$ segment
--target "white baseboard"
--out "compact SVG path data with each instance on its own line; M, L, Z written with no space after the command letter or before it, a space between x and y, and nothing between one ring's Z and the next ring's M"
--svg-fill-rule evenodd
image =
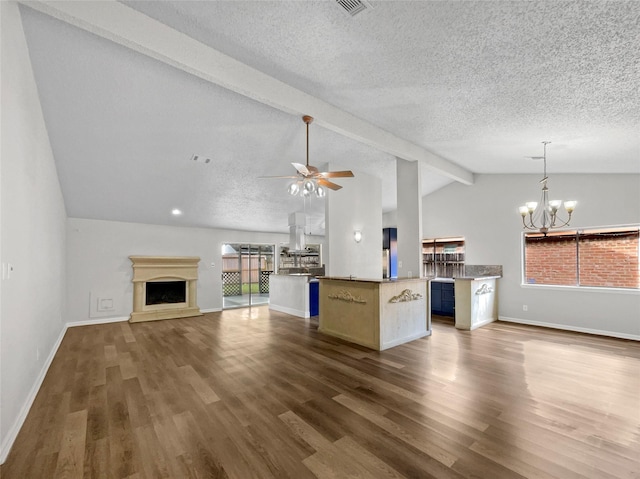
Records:
M286 307L276 305L269 303L269 309L270 309L303 318L310 318L310 313L304 311Z
M3 442L0 451L0 465L6 461L7 457L20 430L23 425L51 364L63 339L67 329L67 325L65 325L62 330L54 345L28 395L20 411Z
M74 322L69 322L66 324L66 328L79 326L94 325L110 323L117 322L128 321L130 317L120 317L100 318L80 321Z
M470 330L474 330L481 327L496 321L497 320L493 318L489 318L489 319L484 320L475 324L474 323L470 329Z
M636 335L624 333L603 330L599 330L566 325L521 319L502 316L499 316L498 320L508 322L528 325L545 327L562 330L578 332L611 337L640 341L640 335Z
M128 321L129 317L115 317L111 318L102 318L73 322L69 322L65 324L50 353L32 387L21 409L0 448L0 464L4 463L19 432L23 425L45 377L52 362L66 333L67 329L71 327L102 324L117 322Z
M209 309L200 309L200 312L203 313L221 312L222 310L222 308L211 308Z

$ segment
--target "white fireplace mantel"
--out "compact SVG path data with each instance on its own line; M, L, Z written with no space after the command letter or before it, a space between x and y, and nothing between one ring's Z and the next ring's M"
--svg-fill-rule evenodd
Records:
M136 322L199 316L202 315L197 304L197 286L199 257L155 256L128 256L133 264L133 282L134 286L133 299L133 309L129 321ZM186 281L186 300L182 303L169 303L145 305L146 291L146 283L156 281Z

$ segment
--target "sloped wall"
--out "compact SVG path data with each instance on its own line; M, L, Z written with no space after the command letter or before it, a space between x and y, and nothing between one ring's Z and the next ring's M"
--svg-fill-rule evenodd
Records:
M66 212L39 100L17 4L13 2L0 2L1 38L1 95L0 206L0 239L2 263L5 272L0 289L0 356L0 438L2 447L0 460L3 462L25 417L64 329L65 267L65 238Z

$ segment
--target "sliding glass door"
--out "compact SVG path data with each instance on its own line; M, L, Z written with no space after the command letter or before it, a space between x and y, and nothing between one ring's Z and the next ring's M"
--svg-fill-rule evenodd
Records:
M223 270L222 277L223 299L223 309L252 306L269 303L269 275L274 272L274 245L264 244L253 244L227 243L222 246L222 254Z

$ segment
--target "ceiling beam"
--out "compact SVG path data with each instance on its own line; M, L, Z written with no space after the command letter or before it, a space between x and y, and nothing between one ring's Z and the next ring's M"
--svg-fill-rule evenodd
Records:
M344 111L326 102L265 74L123 4L113 1L90 2L86 1L23 1L22 3L41 12L163 62L225 88L285 112L297 115L309 114L315 118L317 124L391 155L413 161L419 161L428 168L454 180L468 185L474 182L473 174L460 166L423 148Z

